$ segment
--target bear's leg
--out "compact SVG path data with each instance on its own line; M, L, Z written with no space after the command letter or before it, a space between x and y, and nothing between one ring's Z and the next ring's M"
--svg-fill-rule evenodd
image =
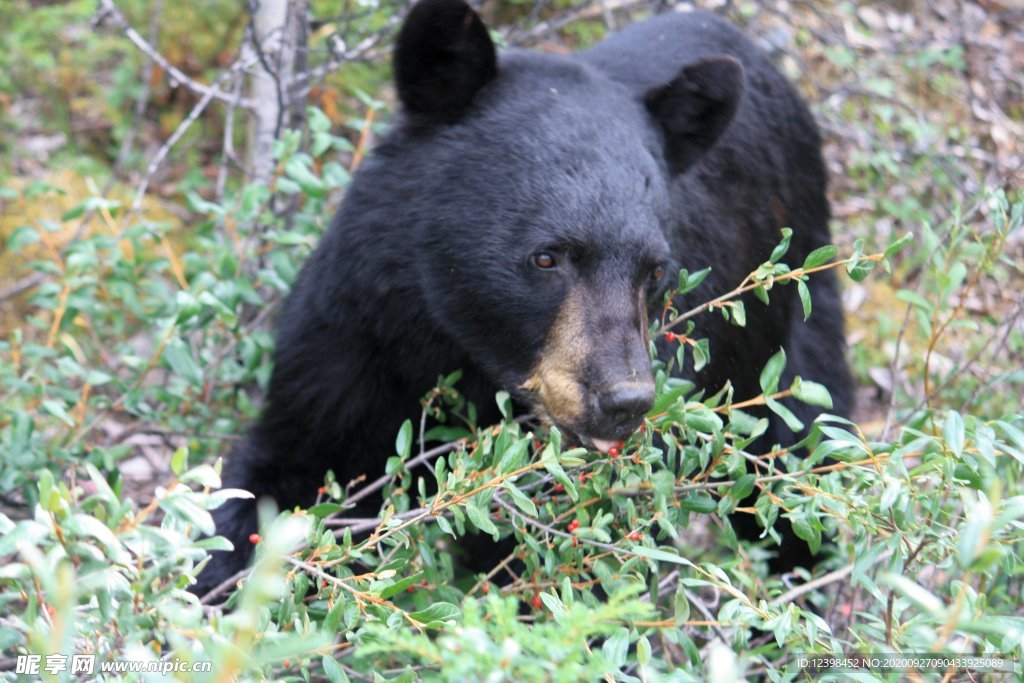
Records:
M312 468L300 466L292 459L273 457L251 434L228 454L223 477L223 487L242 489L252 493L255 498L231 499L212 512L216 527L216 534L224 537L233 544L235 551L212 551L209 563L197 578L197 584L191 587L190 591L201 597L248 566L253 554L252 534L259 532L257 502L264 497L275 501L279 509L288 509L297 505L308 506L314 502L317 489L322 484L324 472ZM231 592L224 591L223 598Z

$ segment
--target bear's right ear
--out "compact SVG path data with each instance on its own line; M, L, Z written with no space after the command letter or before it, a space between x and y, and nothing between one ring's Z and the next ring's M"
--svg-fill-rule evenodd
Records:
M420 0L411 10L398 36L393 63L397 91L404 108L415 120L432 123L452 123L462 116L479 90L497 76L497 61L495 49L485 25L478 15L462 0Z
M674 80L647 93L643 101L650 114L661 126L665 134L667 159L672 173L683 173L716 142L732 121L744 91L744 71L738 60L729 56L717 56L700 60L683 68Z

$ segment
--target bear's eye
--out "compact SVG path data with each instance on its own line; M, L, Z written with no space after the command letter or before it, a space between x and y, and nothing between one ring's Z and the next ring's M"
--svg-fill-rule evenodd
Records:
M666 272L666 268L662 265L656 265L651 271L649 276L652 283L658 282L665 276Z
M533 264L540 269L547 270L553 269L556 265L556 259L550 252L536 252L532 257Z

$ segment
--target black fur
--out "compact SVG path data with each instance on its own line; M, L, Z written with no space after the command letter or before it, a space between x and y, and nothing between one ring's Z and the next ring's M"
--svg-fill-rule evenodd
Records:
M396 49L397 88L404 106L387 138L363 164L327 234L304 268L278 319L276 361L262 417L228 459L225 484L274 498L281 507L309 504L329 467L343 484L360 475L379 477L402 420L419 416L419 400L441 374L463 368L462 391L481 408L481 421L492 420L495 389L506 388L527 404L536 401L520 389L545 346L550 329L570 289L587 291L586 333L595 337L623 339L584 361L584 374L618 362L609 349L630 357L643 342L633 302L647 295L654 306L665 283L649 282L654 266L713 267L712 275L683 305L705 300L734 286L769 255L783 225L795 229L788 261L800 263L806 254L829 241L826 181L815 123L793 89L739 31L709 13L667 14L633 26L574 58L512 51L496 61L487 31L468 7L454 0L424 0L411 12ZM698 319L699 333L711 339L712 363L695 379L713 391L730 379L739 399L757 395L759 369L780 346L788 349L790 372L829 385L839 414L848 412L852 395L843 357L843 324L836 282L828 274L813 279L814 316L805 324L792 287L773 289L771 308L748 300L748 328L740 330L709 314ZM214 513L219 532L235 543L235 553L217 553L193 590L200 594L247 564L252 550L246 538L256 527L254 502L235 499ZM547 249L562 259L557 273L539 271L531 258ZM769 440L793 441L785 427L774 420ZM818 411L800 406L797 413L808 423Z

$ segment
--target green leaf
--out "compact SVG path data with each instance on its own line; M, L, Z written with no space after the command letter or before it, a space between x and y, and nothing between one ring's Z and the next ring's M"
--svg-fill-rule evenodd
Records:
M563 485L566 493L573 502L578 501L578 492L572 480L568 477L558 461L557 453L558 443L559 439L555 439L556 430L552 430L552 440L544 447L541 457L541 463L545 468L557 481Z
M812 310L812 301L809 289L803 280L797 280L797 288L803 311L803 318L805 322L810 317Z
M636 555L661 562L666 562L690 567L694 566L692 562L678 555L673 554L659 548L651 548L641 545L637 545L630 548L630 552Z
M512 419L512 407L510 395L507 391L502 390L495 393L495 399L502 417L505 421Z
M721 431L723 424L721 417L702 403L690 403L684 407L682 414L682 420L685 425L702 433L715 434Z
M803 422L799 420L796 415L783 404L777 400L766 397L766 405L770 410L783 419L791 431L795 432L799 432L803 430L804 426Z
M801 402L831 410L833 407L833 403L829 391L824 385L798 377L795 378L791 388L794 397Z
M753 292L756 298L764 304L769 306L770 300L767 290L762 284L754 288Z
M651 411L649 411L648 416L658 415L665 412L680 398L694 391L695 387L694 383L687 381L677 380L679 384L674 385L657 397Z
M698 493L682 499L679 502L681 509L704 514L708 514L714 512L717 508L717 502L709 494L703 493Z
M40 404L43 411L61 420L64 424L70 427L75 427L75 422L61 402L51 399L47 399Z
M413 426L411 421L408 419L403 422L396 438L395 447L397 455L404 460L409 457L412 443Z
M678 586L674 596L673 607L674 605L674 619L677 628L681 627L689 618L691 610L691 606L685 590L682 586Z
M962 457L965 440L965 428L963 420L960 414L950 409L947 413L943 429L943 438L950 450L959 458Z
M786 365L786 355L784 349L780 349L777 353L772 356L766 364L760 376L760 387L765 394L775 393L778 388L779 381Z
M984 494L979 494L977 500L967 502L966 520L957 538L957 559L961 567L969 567L983 552L988 544L993 518L993 509L991 504Z
M547 592L540 592L539 596L543 603L552 614L556 622L560 622L568 616L568 610L557 596Z
M679 294L686 294L693 290L701 284L711 272L711 267L699 270L691 275L686 269L681 269L679 273L679 278L677 290Z
M914 291L904 289L898 291L895 295L895 299L905 302L930 314L934 311L934 305L920 294Z
M728 495L735 500L741 500L747 497L754 489L757 476L752 473L748 473L741 476L729 490Z
M319 157L325 153L332 146L334 138L329 133L317 132L313 132L311 136L310 153L314 157Z
M121 201L109 199L101 197L93 196L86 199L62 215L61 220L65 222L77 218L88 211L105 210L114 215L121 207Z
M439 516L434 519L441 530L443 532L457 538L458 536L453 529L450 522L445 516Z
M286 162L285 167L285 172L288 177L296 183L303 193L309 196L320 199L326 197L326 189L322 180L311 172L307 164L297 157L294 157ZM285 180L282 177L279 181L279 186L281 180Z
M730 302L730 305L733 324L739 327L745 327L747 318L744 304L741 299Z
M825 245L814 250L807 256L802 266L803 270L809 270L825 264L833 259L837 252L837 248L832 245Z
M351 175L347 169L335 162L329 162L323 166L323 178L330 187L335 188L344 188L348 186L351 180ZM343 140L343 138L334 138L334 141Z
M787 252L789 248L791 239L793 232L791 228L782 228L781 231L783 238L779 244L774 249L769 259L770 262L777 263Z
M170 467L172 472L176 477L180 477L184 473L188 466L188 451L187 447L182 446L175 451L172 456L170 462Z
M470 501L465 506L466 513L472 523L481 531L497 537L499 532L496 526L491 520L486 513Z
M506 480L502 485L511 495L513 501L517 507L525 513L534 517L538 515L536 506L529 497L528 497L510 481Z
M821 534L820 530L813 526L809 520L804 516L791 517L792 528L797 537L807 542L813 553L816 553L820 547L821 541Z
M888 584L900 594L925 612L936 616L940 614L944 606L942 600L909 578L901 575L889 573L884 577Z
M622 668L626 664L629 647L629 629L624 627L616 630L614 634L603 643L602 648L602 652L611 665L617 670Z
M461 619L462 615L461 611L456 605L446 602L437 602L423 610L409 613L409 616L417 621L425 624L430 628L438 628L451 622Z
M322 110L316 107L307 107L307 125L311 131L322 133L329 131L331 128L331 121Z
M643 667L647 666L650 662L651 658L651 647L648 638L642 635L637 642L637 659L639 664Z
M864 280L870 272L875 268L875 261L866 260L862 258L864 242L864 239L857 239L854 244L854 252L846 266L847 271L850 278L857 282Z
M889 258L911 241L912 241L914 236L912 232L908 232L894 241L885 249L884 255L887 260Z
M177 337L172 337L167 343L164 348L163 356L174 373L180 376L190 385L194 387L200 387L203 383L203 374L201 369L194 360L191 351L182 339Z
M36 243L41 239L36 229L30 226L19 226L9 233L6 242L6 249L13 254L19 253L24 246Z
M324 502L311 507L306 511L310 514L318 518L324 518L346 509L339 504L330 502Z
M13 651L15 647L21 643L23 639L21 632L13 628L8 627L0 627L0 651Z
M323 655L321 662L324 673L331 683L350 683L350 679L339 663L332 657L328 655Z
M574 467L581 466L587 462L583 456L587 454L587 449L581 447L577 447L560 453L558 457L559 463L565 466Z
M694 362L694 371L699 372L708 362L710 358L709 345L709 339L701 339L692 347L692 351Z
M408 588L422 579L424 575L424 571L419 571L412 575L401 579L380 591L379 597L386 600L404 591Z

